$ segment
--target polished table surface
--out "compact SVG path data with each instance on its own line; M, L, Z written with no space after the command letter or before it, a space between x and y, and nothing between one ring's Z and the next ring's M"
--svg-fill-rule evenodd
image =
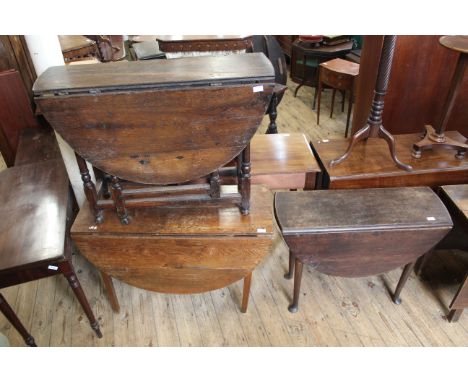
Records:
M0 172L0 271L9 270L29 264L62 258L64 254L65 231L68 196L68 178L65 168L61 159L52 159L41 163L12 167Z
M310 141L317 159L323 168L324 172L322 188L359 188L382 187L437 186L468 182L468 157L461 160L455 158L456 151L441 148L427 151L421 159L416 159L411 156L412 144L420 139L420 134L402 134L395 136L397 157L403 162L413 166L413 172L407 172L396 167L390 156L387 144L383 139L369 138L367 142L356 145L349 157L341 164L331 167L330 161L339 157L346 151L350 140L343 139ZM457 131L447 131L445 135L458 140L464 139Z
M279 189L314 188L315 184L315 175L321 171L304 134L296 133L289 134L257 134L251 139L252 184L265 184L271 189Z

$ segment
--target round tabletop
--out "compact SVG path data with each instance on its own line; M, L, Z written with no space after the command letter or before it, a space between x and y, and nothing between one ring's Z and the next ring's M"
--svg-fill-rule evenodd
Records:
M444 36L440 38L439 42L444 46L450 49L463 53L468 53L468 36L464 36L458 35L460 36Z

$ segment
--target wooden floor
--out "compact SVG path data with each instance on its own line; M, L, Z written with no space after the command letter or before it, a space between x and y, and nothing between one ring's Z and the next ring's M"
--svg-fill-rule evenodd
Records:
M403 303L398 307L390 301L389 290L395 288L401 269L381 276L357 279L347 279L327 276L316 272L311 268L305 268L299 312L291 315L287 309L292 293L292 280L284 280L283 275L287 269L287 249L280 236L276 235L271 255L254 272L249 308L246 314L240 313L242 282L235 283L226 288L208 293L192 295L167 295L149 292L115 281L116 289L121 305L121 314L113 314L97 271L80 254L74 255L74 263L80 280L101 326L104 338L96 339L81 308L64 278L57 276L1 290L25 325L31 332L39 346L468 346L468 312L455 324L448 323L445 317L448 312L447 308L460 280L460 266L466 266L466 254L459 251L438 251L429 264L427 276L431 282L422 281L413 274L402 294ZM329 120L330 91L324 94L320 128L315 123L315 113L311 110L312 98L311 88L302 88L296 99L291 95L295 85L291 85L279 107L278 120L279 133L303 132L313 139L343 137L345 117L336 103L336 118ZM0 314L0 331L8 337L12 346L24 346L20 336ZM269 121L267 117L259 131L264 132Z

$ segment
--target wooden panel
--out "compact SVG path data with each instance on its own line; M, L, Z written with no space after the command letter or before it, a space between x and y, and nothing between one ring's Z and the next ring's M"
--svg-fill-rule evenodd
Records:
M252 92L252 86L213 87L178 90L159 90L123 93L116 93L90 96L48 97L36 99L47 119L76 152L101 170L124 179L141 183L158 184L178 183L205 176L237 156L248 143L260 124L269 102L274 85L265 85L262 92Z
M272 242L272 236L223 238L205 237L187 238L189 237L170 238L166 237L150 238L128 236L124 237L107 236L103 237L73 234L73 239L83 255L89 259L97 268L116 278L136 287L163 293L199 293L221 288L243 278L251 272L269 252Z
M354 188L420 186L438 186L448 184L468 183L468 157L460 161L454 157L456 151L440 148L426 151L422 159L416 159L411 156L411 150L413 143L419 140L421 134L403 134L395 136L397 157L403 162L409 164L413 167L413 172L408 172L397 168L391 158L387 144L383 139L369 138L366 143L359 143L353 150L349 157L341 164L331 167L329 163L343 154L349 145L349 141L344 139L337 139L326 142L320 141L311 142L316 153L317 160L322 164L326 172L325 186L332 188ZM457 132L449 131L446 135L451 138L459 140L463 139Z
M278 222L284 235L311 232L325 232L390 230L421 227L429 228L443 226L451 226L452 222L449 213L433 191L427 187L418 187L416 188L396 188L349 190L319 190L299 193L279 192L275 194L275 209ZM428 221L428 216L435 219Z
M159 45L160 50L164 52L185 52L228 51L232 51L248 49L252 47L252 36L242 35L159 35L156 39Z
M363 277L385 273L414 261L431 249L450 231L451 225L437 228L395 230L387 231L371 230L366 232L315 233L298 235L285 235L284 238L290 249L302 262L312 265L318 271L330 275L346 277Z
M206 84L229 81L237 83L249 79L251 83L256 80L273 81L274 77L274 70L268 59L262 53L243 54L218 57L209 56L188 58L181 60L124 61L108 63L104 65L93 65L59 66L48 68L35 82L33 90L36 95L60 90L75 91L80 91L84 89L122 89L126 87L145 86L169 86L198 83Z
M30 100L32 100L32 86L37 77L32 63L24 36L17 35L1 36L0 34L0 72L13 69L17 70L20 74L27 92Z
M426 124L436 125L441 117L442 110L459 54L440 45L439 40L440 36L398 36L396 44L388 91L385 100L385 106L383 114L383 123L385 128L394 134L420 132ZM356 102L355 116L353 126L353 132L363 126L368 116L374 87L381 47L378 41L380 36L365 36L361 59L361 72L359 96ZM448 125L448 130L456 130L468 137L468 109L466 105L468 101L468 75L466 72L461 89Z
M25 128L36 128L40 126L34 115L23 82L19 73L14 70L4 72L0 73L0 127L2 138L2 152L8 165L12 165L18 144L18 139L20 131Z

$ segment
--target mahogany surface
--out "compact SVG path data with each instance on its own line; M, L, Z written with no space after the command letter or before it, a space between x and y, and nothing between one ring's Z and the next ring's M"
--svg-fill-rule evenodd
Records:
M252 184L263 184L267 186L271 189L284 189L311 188L315 187L315 180L316 176L321 170L315 158L304 134L293 133L291 134L257 134L252 138L251 145L252 177Z
M107 211L103 224L96 225L90 208L82 208L71 230L72 238L83 255L91 261L96 267L110 276L137 287L164 293L199 293L223 287L248 276L269 252L273 236L272 205L272 196L269 190L260 186L252 186L251 195L251 207L249 215L240 215L237 207L232 205L170 206L134 209L135 217L131 225L123 226L116 215Z
M73 268L71 260L71 243L68 232L73 213L68 178L62 158L35 160L41 155L33 152L31 158L27 158L23 151L36 145L29 143L27 135L32 136L31 131L21 137L25 147L21 147L21 155L16 166L0 172L0 244L0 289L54 275L61 274L66 278L90 322L92 328L98 337L102 337L99 326ZM23 337L28 345L35 346L34 340L21 323L6 301L0 295L0 309ZM39 138L35 135L36 140L46 142L46 146L53 148L55 136L47 136ZM51 156L58 151L52 150Z
M468 235L468 184L461 184L457 185L449 185L441 187L442 192L445 200L448 199L448 207L454 209L454 218L455 224L459 224L460 228L464 231L466 238ZM451 311L449 315L449 321L457 321L464 309L468 307L468 272L467 270L465 277L451 303L450 306Z
M411 156L412 144L420 138L420 134L402 134L394 136L396 143L396 152L401 161L412 166L413 170L410 172L397 168L388 153L387 143L381 139L369 138L366 143L360 143L356 145L347 160L336 166L330 167L329 163L345 151L349 143L347 139L338 139L325 142L321 141L314 141L310 143L323 170L323 177L322 188L360 188L381 187L436 186L468 182L468 159L459 160L454 157L456 150L436 149L428 151L422 159L416 159ZM459 140L464 138L456 131L447 131L446 136Z
M106 173L131 181L150 184L162 184L179 183L207 175L237 156L246 146L257 129L269 103L274 86L274 73L272 65L264 55L254 53L246 55L234 55L227 57L198 57L181 60L163 60L109 63L105 65L91 65L49 68L36 82L34 88L37 102L46 118L78 154ZM65 91L70 95L56 95Z
M394 302L399 303L399 294L416 260L439 242L452 229L452 223L449 213L433 191L427 187L409 188L363 189L355 190L322 190L292 193L288 192L277 192L275 196L275 214L283 236L290 250L290 267L293 262L312 265L314 269L326 274L345 277L361 277L380 274L407 264L405 271L394 295ZM297 311L302 267L296 268L294 300L290 308L292 312ZM293 275L291 267L288 276Z

